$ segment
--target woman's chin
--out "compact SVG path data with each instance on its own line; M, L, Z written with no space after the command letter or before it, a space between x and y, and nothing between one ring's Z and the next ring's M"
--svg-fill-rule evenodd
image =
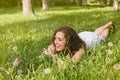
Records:
M55 51L59 51L61 50L57 50Z
M60 49L56 49L56 51L63 51Z

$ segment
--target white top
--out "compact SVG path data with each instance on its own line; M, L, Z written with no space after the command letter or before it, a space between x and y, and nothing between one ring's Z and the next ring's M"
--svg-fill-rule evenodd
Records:
M96 44L99 45L99 43L103 40L104 42L105 38L99 35L94 32L86 31L85 31L83 32L78 33L78 35L86 44L89 49L93 48Z

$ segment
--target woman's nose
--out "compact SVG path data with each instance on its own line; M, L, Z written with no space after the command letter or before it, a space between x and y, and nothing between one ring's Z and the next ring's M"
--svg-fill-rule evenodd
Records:
M58 42L58 40L54 40L54 43L57 44Z

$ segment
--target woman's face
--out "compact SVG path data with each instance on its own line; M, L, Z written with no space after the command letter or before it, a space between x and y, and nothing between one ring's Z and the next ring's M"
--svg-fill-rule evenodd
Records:
M63 51L61 50L65 49L66 45L66 41L65 34L64 33L59 31L60 32L58 32L55 34L54 43L56 51Z

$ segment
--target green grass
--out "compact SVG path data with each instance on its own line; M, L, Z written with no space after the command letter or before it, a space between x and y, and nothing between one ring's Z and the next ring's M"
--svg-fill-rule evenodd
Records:
M114 69L114 65L116 64L120 64L120 54L119 56L120 50L120 39L119 35L120 33L119 28L120 22L120 12L114 12L112 8L113 7L106 7L102 8L98 7L75 7L71 6L69 7L65 6L63 7L51 7L49 11L42 11L38 8L35 9L36 14L37 16L36 18L30 17L23 17L22 14L21 9L14 8L0 9L0 66L6 70L14 80L67 80L119 80L120 76L120 69L118 70ZM64 62L65 63L61 65L57 65L50 57L46 56L45 56L38 58L38 56L42 54L43 47L44 48L45 48L50 44L52 35L55 30L59 27L68 25L72 27L78 32L85 30L95 31L94 30L94 29L108 22L109 21L114 21L116 24L117 29L116 30L114 34L111 34L109 38L107 38L106 43L102 44L100 48L99 47L94 49L89 53L86 52L83 56L81 60L78 64L74 64L68 59L64 59L63 57ZM20 67L14 68L13 68L12 64L16 57L20 57L21 61L21 63ZM112 50L113 54L107 54L106 50ZM108 42L112 42L114 46L110 47L108 46ZM50 73L47 74L43 71L46 69L50 70ZM22 74L18 74L18 72L21 72L22 70ZM12 49L17 48L14 50ZM119 65L118 68L120 67Z

